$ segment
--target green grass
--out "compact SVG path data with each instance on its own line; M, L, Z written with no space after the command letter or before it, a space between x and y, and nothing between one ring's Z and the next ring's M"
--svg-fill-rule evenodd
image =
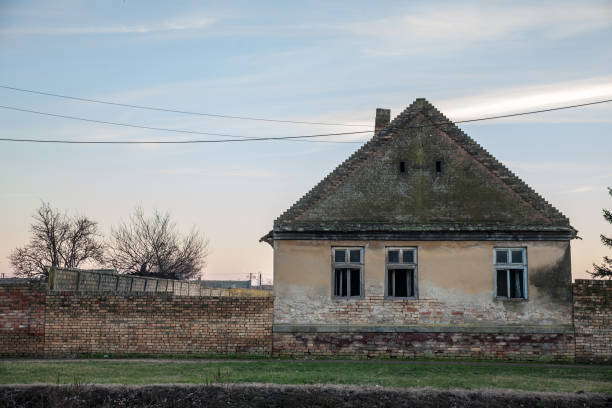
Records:
M215 362L189 361L156 362L103 360L99 361L35 362L0 361L0 384L58 383L143 384L228 382L237 383L252 382L286 384L338 384L375 385L397 387L421 387L479 389L487 388L541 391L574 392L578 391L612 393L612 366L577 367L573 366L503 365L425 364L405 362L399 363L384 361L354 362L328 361L269 361L254 360L249 362L231 361Z

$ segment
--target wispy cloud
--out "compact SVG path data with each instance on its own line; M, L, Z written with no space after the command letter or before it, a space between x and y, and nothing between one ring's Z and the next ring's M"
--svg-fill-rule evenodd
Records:
M181 167L177 168L171 168L158 170L154 173L158 174L176 176L204 176L227 177L254 178L267 178L278 177L278 174L264 169L250 168L209 168L187 167Z
M341 28L354 34L375 39L376 47L369 45L364 48L365 52L374 55L402 55L417 51L438 53L451 50L460 50L478 43L493 41L515 36L540 34L552 38L563 38L594 30L612 26L612 6L608 4L579 4L568 2L534 6L519 6L501 7L497 2L493 6L485 2L477 6L458 5L441 7L437 4L432 4L402 15L357 23L348 23Z
M196 30L204 28L214 23L217 19L204 15L197 16L177 17L170 19L157 22L136 23L112 25L93 26L49 26L25 27L17 27L0 29L0 35L53 35L65 36L76 35L98 35L121 34L144 34L160 32L182 31L187 30Z
M603 190L606 188L603 186L592 186L588 185L590 186L585 186L579 187L572 189L563 191L560 193L581 193L599 190Z
M461 98L448 99L434 102L446 115L455 121L486 116L491 116L584 103L599 100L612 99L612 75L594 78L548 84L509 88L502 88ZM588 111L581 109L567 110L551 113L503 119L507 121L583 122L610 122L612 118L610 111L612 103L608 105L590 106ZM596 112L597 116L588 116L588 112Z

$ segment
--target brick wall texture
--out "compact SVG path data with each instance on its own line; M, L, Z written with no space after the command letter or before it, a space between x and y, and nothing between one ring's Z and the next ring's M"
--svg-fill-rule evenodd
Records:
M551 361L572 361L574 357L574 336L561 334L499 334L477 333L374 333L274 333L274 354L280 356L287 355L304 357L311 356L343 356L351 358L379 357L394 358L483 359L490 360L503 360L526 361L538 360Z
M98 353L202 353L225 354L270 354L272 343L273 297L183 297L158 295L112 296L63 294L59 293L47 296L45 332L45 356L59 356Z
M612 363L612 280L576 280L574 284L574 325L576 340L576 361L585 362L593 362Z
M0 287L0 356L42 356L45 336L45 303L46 293L45 286L39 283L21 282L15 283L3 283Z
M47 292L45 286L37 282L0 283L0 356L70 356L92 353L193 353L315 356L378 357L417 357L498 359L519 360L573 360L591 362L612 362L612 281L577 280L574 286L574 334L488 333L415 333L411 332L313 333L273 333L273 297L190 297L156 294L110 295Z

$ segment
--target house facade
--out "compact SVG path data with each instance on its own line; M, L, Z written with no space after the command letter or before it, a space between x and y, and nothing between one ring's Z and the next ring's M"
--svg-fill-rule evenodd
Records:
M377 110L376 135L273 222L273 229L263 239L274 248L274 353L292 355L321 355L474 358L542 359L561 360L573 357L572 298L570 240L577 236L568 219L474 141L424 99L418 99L389 123L389 110Z

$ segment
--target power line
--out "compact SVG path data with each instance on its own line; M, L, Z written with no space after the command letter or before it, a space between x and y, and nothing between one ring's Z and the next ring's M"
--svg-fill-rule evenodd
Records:
M363 131L319 134L311 135L290 136L278 137L251 137L205 132L160 128L97 120L42 112L0 105L0 108L36 114L97 123L153 130L181 133L198 134L232 138L234 139L208 140L161 141L90 141L68 140L21 139L13 138L0 138L0 141L21 142L52 143L81 144L179 144L202 143L242 142L253 141L282 140L296 140L308 138L313 138L370 133L372 131ZM466 123L527 115L593 105L612 102L612 99L599 101L531 111L463 120L454 122L450 121L403 127L394 127L394 129L401 130L432 127L460 123ZM361 143L359 142L343 142L346 143ZM333 141L337 143L343 143L340 141Z
M40 115L87 122L110 125L133 128L168 132L214 136L228 138L230 139L216 140L173 141L137 141L133 142L123 141L110 141L104 142L100 141L95 143L140 144L147 143L216 143L224 141L229 141L270 140L286 140L348 135L370 133L373 131L361 131L319 134L294 136L276 137L253 137L228 134L206 132L154 127L148 126L98 120L94 119L64 115L38 111L8 106L0 105L0 108L10 110ZM67 143L94 143L91 141L64 141ZM22 139L30 142L39 141L44 142L38 139ZM0 139L6 141L20 141L20 139ZM60 143L63 141L55 140L54 143ZM348 143L341 141L338 143Z
M289 120L285 120L265 118L224 115L220 114L204 113L165 108L147 106L105 101L94 99L85 98L27 89L0 85L0 88L16 91L48 96L72 100L130 108L156 111L181 114L201 116L232 119L256 121L297 124L314 125L342 126L353 127L367 127L372 128L372 125L318 122Z

